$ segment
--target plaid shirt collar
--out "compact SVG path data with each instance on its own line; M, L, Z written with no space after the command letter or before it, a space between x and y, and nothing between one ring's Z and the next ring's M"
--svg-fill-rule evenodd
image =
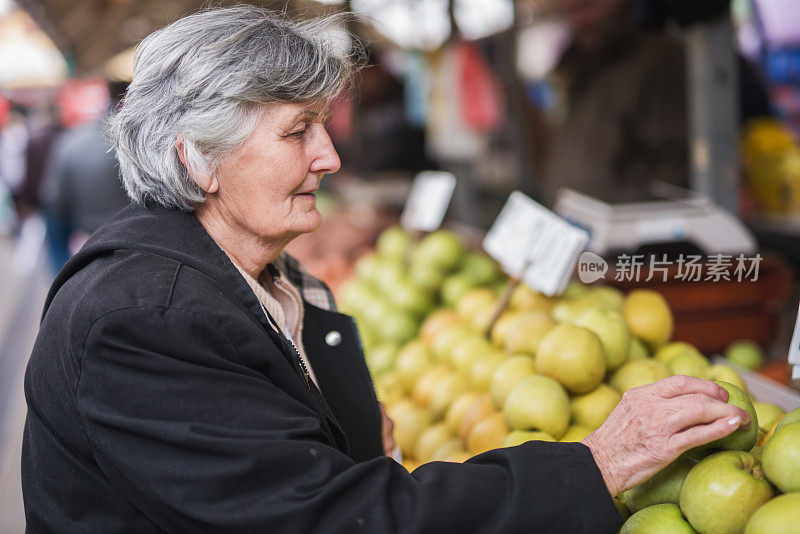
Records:
M327 285L307 272L297 260L284 251L272 262L268 266L273 277L282 277L296 288L304 300L317 307L329 311L336 312L337 310L333 295Z

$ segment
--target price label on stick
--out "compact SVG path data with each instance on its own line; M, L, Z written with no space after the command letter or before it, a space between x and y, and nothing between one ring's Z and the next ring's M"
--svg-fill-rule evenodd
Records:
M788 361L792 367L792 380L800 380L800 305L798 311L798 315L796 321L793 335L789 349Z
M528 286L550 296L554 296L563 292L572 275L579 256L589 241L589 236L585 231L570 224L546 208L516 190L509 197L506 203L483 242L483 246L487 253L497 260L510 276L521 279Z
M422 231L429 232L438 229L441 225L451 200L456 184L456 178L452 173L437 171L425 171L418 174L415 179L401 217L401 224L407 231Z

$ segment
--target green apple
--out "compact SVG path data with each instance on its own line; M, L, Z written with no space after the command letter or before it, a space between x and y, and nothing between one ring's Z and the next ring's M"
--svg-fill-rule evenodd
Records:
M365 302L371 301L379 298L377 293L373 287L368 281L354 278L347 281L341 285L337 294L337 300L342 310L346 310L351 315L362 311Z
M469 371L470 381L473 388L482 391L486 391L489 389L493 375L497 368L505 361L507 357L504 353L497 351L493 351L474 362Z
M628 390L636 387L655 382L661 379L671 376L668 368L662 363L653 359L638 359L627 362L613 373L609 382L618 392L623 393Z
M422 462L430 461L433 454L441 445L452 438L452 434L445 423L441 422L428 427L421 432L414 445L414 457L417 461Z
M395 358L398 352L398 346L393 343L382 343L365 354L365 359L369 370L373 378L380 376L381 374L394 366Z
M442 285L446 275L442 271L421 266L412 265L409 269L408 274L408 281L431 295L437 295Z
M520 445L529 441L542 441L553 442L557 441L554 437L546 432L540 431L532 431L514 430L506 437L503 443L503 447L510 447Z
M428 235L419 242L417 246L412 252L412 263L420 265L424 265L444 271L449 271L455 269L461 262L464 252L464 246L459 237L452 232L445 230L438 230Z
M755 445L749 452L751 455L761 462L763 458L763 447L758 445Z
M519 283L514 289L511 295L509 303L510 308L521 311L538 311L550 313L556 303L555 299L547 296L529 287L523 283Z
M769 480L785 493L800 491L800 422L795 421L791 423L778 427L764 447L763 454L763 466Z
M505 344L507 336L512 328L523 313L519 311L507 309L500 314L492 327L489 337L493 344L499 348L503 348Z
M402 262L405 258L411 246L412 241L410 236L405 230L398 226L394 226L383 231L378 238L376 245L377 254L382 257L395 261Z
M456 344L464 338L473 333L465 326L460 324L455 324L443 328L436 332L431 339L430 347L433 357L438 361L449 361L452 351Z
M496 263L486 255L477 253L470 252L464 258L459 272L466 275L474 281L478 285L488 285L496 281L502 275Z
M406 281L405 275L405 271L401 263L395 263L388 261L381 261L379 265L376 269L374 281L375 286L385 295L391 295L396 286Z
M777 426L776 430L781 427L800 420L800 408L798 408L786 414L780 421Z
M416 335L419 324L417 320L409 314L400 310L388 308L379 314L373 323L376 333L380 339L386 342L392 342L399 345L403 344L411 339Z
M772 403L760 402L754 402L753 404L756 412L760 428L769 429L778 418L785 413L783 409ZM758 440L760 441L766 433L759 430Z
M588 290L590 287L576 280L571 280L568 284L566 288L563 296L567 299L573 299L585 294Z
M705 378L710 368L708 361L703 355L689 352L685 352L677 355L670 359L667 365L673 375L686 375L699 378Z
M657 350L654 355L654 358L665 364L669 364L670 360L676 356L688 353L702 356L702 353L694 346L688 343L680 341L677 341L668 343Z
M399 376L395 372L390 370L385 372L375 379L374 383L376 395L379 401L386 406L388 406L404 398L406 394L406 389Z
M728 382L737 386L743 391L748 391L745 383L741 376L731 367L725 364L713 364L708 370L706 378L711 380Z
M465 374L469 374L472 365L480 359L488 355L494 350L492 345L483 337L475 333L466 336L454 345L450 355L449 361L456 369Z
M513 430L537 430L546 432L557 439L562 437L570 423L570 409L569 398L566 391L558 382L551 378L539 375L533 375L519 381L511 390L506 397L503 410L507 425Z
M601 383L606 371L606 357L600 340L592 331L573 325L564 323L553 328L542 340L538 348L535 360L536 369L537 373L551 377L558 381L572 393L577 394L587 393L593 390Z
M788 493L773 498L756 511L747 523L744 534L796 534L800 529L800 493Z
M431 424L431 418L429 413L409 399L402 399L390 405L387 409L387 414L394 424L393 434L396 442L405 456L412 456L416 442L421 433Z
M376 253L368 253L359 258L354 265L356 276L359 280L367 281L371 282L374 281L382 261Z
M442 283L440 294L441 299L445 306L450 307L455 306L459 299L471 290L476 287L474 280L468 276L462 273L457 273L446 277Z
M618 534L697 534L697 532L686 520L681 513L681 509L676 504L659 504L642 509L629 517Z
M618 289L610 286L602 285L590 285L585 294L586 295L600 302L603 308L611 310L621 310L623 304L625 299L625 294Z
M739 340L731 343L726 350L724 356L732 362L742 367L754 370L759 368L763 365L764 356L763 351L758 344L750 340Z
M497 367L492 377L489 390L493 403L498 409L502 409L507 396L513 387L522 379L535 373L535 368L533 359L525 355L511 356Z
M399 308L409 313L418 317L423 317L431 312L434 308L435 304L431 296L423 289L415 285L406 279L402 279L396 283L392 291L387 293L388 298L390 302Z
M427 369L431 367L433 360L427 347L421 340L412 340L401 347L395 359L395 371L408 389L411 389L418 379Z
M577 317L592 308L609 309L601 298L596 297L587 293L572 299L563 299L557 302L552 309L551 314L553 318L560 322L566 322L570 323L577 319Z
M747 452L730 450L717 453L704 459L693 468L686 477L679 495L680 508L684 515L695 529L705 534L734 534L743 532L748 521L758 508L774 496L774 492L757 459Z
M469 383L467 379L464 375L456 373L452 373L439 380L431 394L428 406L434 419L437 420L443 417L449 406L456 398L469 389Z
M505 339L504 348L507 354L528 354L534 357L543 338L558 324L547 313L540 311L529 311L521 313L514 323L510 326Z
M631 338L627 360L646 359L650 356L647 348L643 342L637 338L631 336Z
M631 337L630 331L624 320L618 313L597 308L593 308L584 312L576 318L574 324L591 331L598 336L603 346L609 371L613 371L622 365L627 358L630 347Z
M596 389L589 393L573 397L570 404L573 423L581 424L593 430L599 428L621 400L621 396L615 389L605 384L600 384Z
M653 505L667 503L678 504L680 490L689 471L695 466L696 462L682 454L675 460L648 480L629 490L623 494L625 502L632 514Z
M455 306L455 310L459 317L467 323L471 323L474 316L483 310L488 309L493 310L497 299L497 295L494 290L484 287L472 289L460 297Z
M750 451L755 444L758 436L758 419L750 397L743 391L735 385L721 381L714 381L728 391L729 397L727 403L738 407L747 412L750 416L750 425L746 428L739 428L729 435L697 448L699 449L712 450L716 449Z
M571 424L567 429L565 433L559 441L564 442L580 442L594 430L584 425L576 424Z

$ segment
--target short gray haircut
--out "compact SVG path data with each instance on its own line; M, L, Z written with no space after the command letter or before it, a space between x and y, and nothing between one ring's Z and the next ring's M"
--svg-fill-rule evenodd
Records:
M330 100L347 87L359 61L359 52L349 52L348 35L336 31L337 17L305 21L292 21L286 15L250 5L240 5L235 7L210 9L189 15L149 35L137 46L133 79L119 109L106 120L105 134L118 159L125 189L135 202L142 204L149 200L165 207L191 211L204 201L204 193L194 182L179 158L175 142L182 133L189 167L201 173L213 173L218 160L243 145L258 123L265 106L271 103L298 103Z

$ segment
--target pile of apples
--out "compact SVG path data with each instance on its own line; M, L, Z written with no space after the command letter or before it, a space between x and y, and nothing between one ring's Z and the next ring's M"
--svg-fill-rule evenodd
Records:
M684 455L646 482L614 499L627 521L621 533L678 532L723 533L743 532L748 520L756 525L747 534L800 532L800 483L800 412L784 413L778 406L751 401L743 380L732 367L711 364L693 345L671 341L674 316L659 292L637 289L626 295L612 287L571 282L562 297L550 298L521 284L514 289L506 306L493 323L500 298L509 281L491 259L480 253L468 251L457 235L446 231L434 232L416 243L400 228L391 228L381 235L374 253L359 260L355 276L340 289L341 310L356 317L377 393L394 425L394 435L403 455L403 464L409 471L428 461L462 462L483 452L532 440L577 442L602 425L625 391L678 373L717 381L730 392L730 401L751 412L752 425L722 441ZM774 522L794 521L791 531L776 529Z

